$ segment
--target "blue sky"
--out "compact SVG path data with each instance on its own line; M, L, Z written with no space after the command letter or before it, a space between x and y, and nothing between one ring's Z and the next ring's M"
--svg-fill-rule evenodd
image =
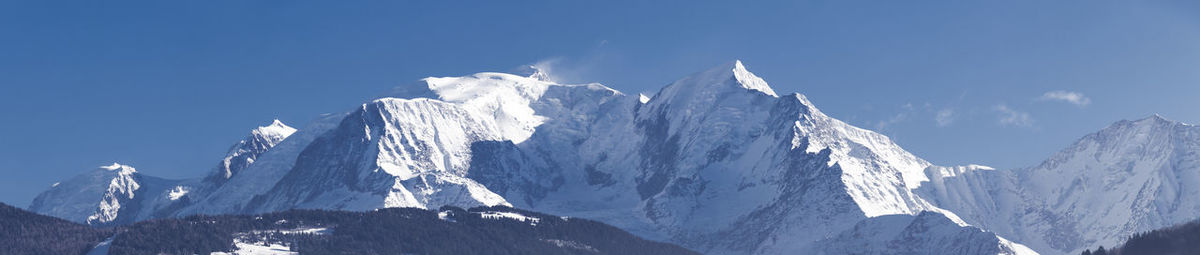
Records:
M1157 113L1182 122L1200 123L1200 5L1193 1L904 1L670 2L547 1L543 2L365 1L355 3L292 1L0 1L0 173L0 202L24 206L49 184L114 161L132 165L147 174L176 178L197 176L212 169L228 147L253 128L277 118L299 127L321 113L345 111L394 87L428 76L456 76L485 71L508 71L539 62L565 82L599 82L629 93L652 92L677 78L738 58L781 93L802 92L828 114L858 126L886 133L907 149L937 164L982 164L1005 168L1032 165L1078 138L1120 119L1137 119Z

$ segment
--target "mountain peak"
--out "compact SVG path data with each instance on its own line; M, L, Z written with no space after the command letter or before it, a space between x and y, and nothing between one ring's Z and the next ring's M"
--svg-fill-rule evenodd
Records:
M296 129L286 125L278 119L274 119L271 124L253 129L248 137L234 144L229 150L226 157L218 164L217 171L209 177L210 181L221 183L230 178L235 174L245 168L246 168L256 160L258 156L281 142L296 132Z
M675 81L666 86L652 97L657 104L672 104L695 105L699 106L711 104L728 95L738 94L748 96L759 93L773 97L779 97L764 80L750 72L740 60L735 60L700 72L694 73L684 78Z
M252 131L252 134L256 136L261 136L270 138L274 138L271 140L281 140L293 134L296 130L295 128L288 126L279 120L275 118L270 125L258 127Z
M1131 122L1138 123L1146 123L1165 122L1169 122L1171 121L1167 119L1161 115L1156 113L1155 113L1151 115L1140 119L1134 120Z
M1133 121L1134 123L1149 124L1181 124L1181 122L1168 119L1165 117L1157 113L1151 115L1141 119Z
M773 97L779 97L765 81L748 70L740 60L735 60L732 64L732 68L730 68L734 78L743 88L762 92Z
M1140 132L1146 130L1169 129L1177 125L1188 126L1192 125L1168 119L1159 114L1153 114L1151 115L1140 119L1132 120L1121 120L1116 122L1101 130L1096 134L1114 133Z

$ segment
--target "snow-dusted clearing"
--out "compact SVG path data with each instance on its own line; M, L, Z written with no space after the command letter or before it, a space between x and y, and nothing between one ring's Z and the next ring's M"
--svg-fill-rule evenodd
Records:
M235 240L235 244L236 250L228 253L224 252L215 252L211 255L280 255L299 254L296 252L292 252L289 247L279 244L251 243L243 242L240 240Z
M483 212L479 215L485 219L511 219L524 222L528 222L532 225L536 225L540 220L540 218L526 216L518 213L510 212Z

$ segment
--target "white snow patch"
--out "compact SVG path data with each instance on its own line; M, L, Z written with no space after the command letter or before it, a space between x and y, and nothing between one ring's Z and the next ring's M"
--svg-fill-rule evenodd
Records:
M289 246L285 244L261 242L253 242L249 241L244 238L234 238L235 250L229 253L221 252L214 252L213 255L219 254L242 255L261 255L292 254L299 254L296 252L291 251ZM254 231L250 233L240 233L239 236L243 236L249 234L260 234L277 232L284 235L299 234L309 234L320 235L332 233L331 229L320 227L314 227L312 228L302 228L282 230L276 230ZM279 222L286 222L282 220Z
M483 212L479 214L482 218L489 219L512 219L524 222L528 222L532 225L537 225L541 218L532 217L523 215L518 213L510 212Z
M277 230L279 233L287 235L292 234L306 234L321 235L328 234L333 231L327 228L319 227L321 228L302 228L286 230ZM272 231L267 231L270 232Z
M438 218L444 221L451 222L456 222L453 218L449 217L449 211L443 211L438 213Z
M279 244L253 243L245 242L235 239L235 245L236 249L233 251L228 253L224 252L215 252L210 254L215 255L272 255L295 254L299 254L299 253L290 251L290 247Z
M171 190L168 194L168 199L173 200L171 201L177 200L181 198L185 195L189 193L190 189L189 187L179 186L177 186Z

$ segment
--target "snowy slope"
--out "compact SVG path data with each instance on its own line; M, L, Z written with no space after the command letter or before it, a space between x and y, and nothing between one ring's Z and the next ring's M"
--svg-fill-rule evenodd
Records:
M975 227L960 226L939 213L926 212L916 215L890 215L871 218L858 223L853 228L816 243L811 249L816 254L1032 254L1033 250L1018 244L1014 244L994 234Z
M968 222L999 233L1045 253L1077 253L1084 248L1102 245L1110 247L1129 235L1192 220L1200 214L1200 176L1200 127L1167 120L1156 115L1141 120L1117 122L1098 132L1088 135L1034 167L1005 171L1000 170L964 171L934 177L932 184L919 190L932 202L956 213Z

